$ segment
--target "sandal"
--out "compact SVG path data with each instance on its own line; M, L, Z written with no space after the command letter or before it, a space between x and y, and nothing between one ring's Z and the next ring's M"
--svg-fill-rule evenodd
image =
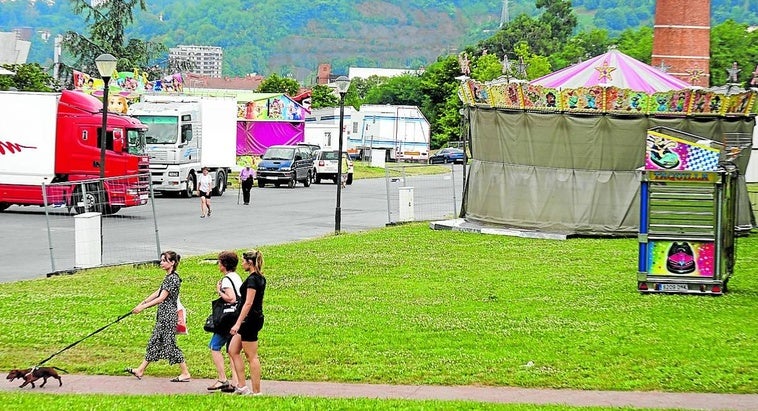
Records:
M232 384L228 384L230 385L223 386L220 390L221 392L228 393L234 393L236 389Z
M124 372L131 374L139 380L141 380L142 377L138 375L137 374L135 370L131 368L126 368L125 367Z
M219 390L223 390L224 388L229 386L230 384L228 380L226 381L217 380L215 384L206 388L210 391Z
M170 380L170 382L190 382L190 378L182 378L178 376Z

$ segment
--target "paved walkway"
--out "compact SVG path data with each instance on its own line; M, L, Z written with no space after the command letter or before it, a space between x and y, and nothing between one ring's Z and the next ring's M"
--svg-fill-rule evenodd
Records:
M309 382L262 381L263 395L282 396L310 396L350 398L355 397L390 399L404 399L467 400L496 403L561 404L576 406L594 406L668 408L710 410L758 410L758 394L719 394L601 391L533 389L506 387L440 386L422 386ZM232 395L223 393L206 391L206 387L212 384L214 380L196 379L186 383L172 383L169 378L144 376L142 381L130 376L100 376L63 374L63 387L58 387L57 380L50 379L44 388L39 388L40 380L35 391L50 393L144 394L189 394ZM0 392L18 392L19 379L0 386Z

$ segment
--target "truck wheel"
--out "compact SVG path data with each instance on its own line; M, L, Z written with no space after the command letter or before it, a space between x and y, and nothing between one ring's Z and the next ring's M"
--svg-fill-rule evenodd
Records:
M321 178L317 173L315 176L315 183L320 184L321 182Z
M353 181L353 174L351 173L349 174L348 174L346 182L347 185L351 185Z
M112 205L108 205L106 208L105 213L103 214L109 215L116 214L121 208L121 206Z
M288 188L294 188L296 184L294 177L293 178L289 180L287 184Z
M215 188L213 190L213 195L218 196L222 196L226 188L227 181L226 176L226 175L223 171L218 171L217 174L217 179Z
M104 205L106 201L102 201L100 197L100 192L97 184L86 184L84 194L81 186L77 186L72 196L72 201L76 214L81 214L87 212L99 212L106 215Z
M187 179L186 188L184 192L183 191L183 196L187 198L192 198L194 195L196 191L196 178L194 174L190 174Z
M278 188L279 186L280 188L281 183L277 181L278 182L274 182L274 186Z
M258 179L257 181L259 189L260 188L264 188L266 183L265 180L261 179Z
M312 176L310 171L309 171L307 176L305 180L303 180L303 183L304 187L309 187L311 184L311 180Z
M0 203L0 211L3 211L7 209L11 204L9 203Z

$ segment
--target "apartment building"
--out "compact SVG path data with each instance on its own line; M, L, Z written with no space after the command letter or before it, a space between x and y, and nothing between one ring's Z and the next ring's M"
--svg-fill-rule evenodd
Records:
M171 66L175 67L180 65L186 66L179 63L189 63L189 68L188 72L200 75L214 77L221 77L222 73L223 51L221 47L209 46L187 45L180 45L169 49L169 58Z

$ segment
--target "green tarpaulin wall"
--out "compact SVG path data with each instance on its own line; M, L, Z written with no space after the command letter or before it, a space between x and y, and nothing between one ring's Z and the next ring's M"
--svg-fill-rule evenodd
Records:
M728 135L752 136L755 117L640 117L511 111L470 106L471 160L461 215L467 220L525 229L589 235L635 235L639 227L639 177L636 170L644 165L647 129L657 126L665 126L721 142ZM738 227L748 230L755 224L743 175L738 185ZM738 159L738 167L744 172L750 151L748 148Z

